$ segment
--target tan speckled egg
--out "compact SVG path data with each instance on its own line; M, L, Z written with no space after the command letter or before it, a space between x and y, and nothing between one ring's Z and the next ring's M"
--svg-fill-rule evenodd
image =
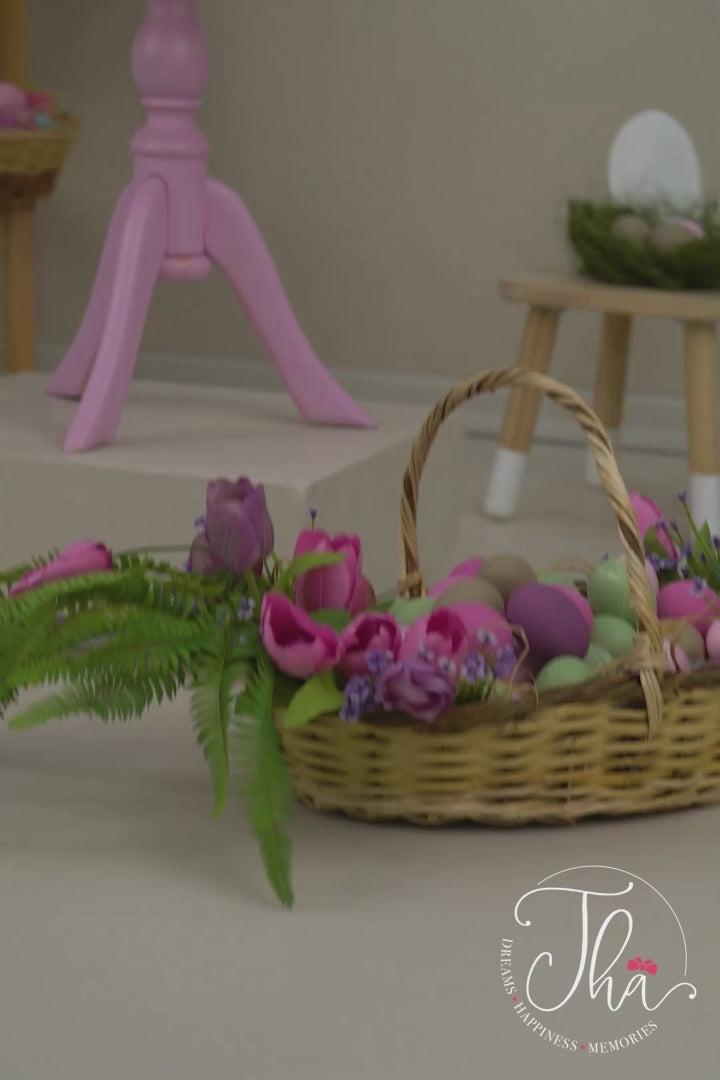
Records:
M523 585L537 582L537 575L528 562L518 556L508 555L499 555L486 560L480 568L477 575L478 579L492 583L498 590L506 603L515 589Z
M631 214L625 214L616 218L611 227L611 233L616 236L622 239L638 243L642 243L648 239L651 230L645 219L637 215Z
M661 626L665 637L678 645L684 652L692 664L702 663L706 659L705 644L702 635L693 625L686 625L678 635L678 626L671 621L662 621Z
M436 599L435 608L448 606L460 603L476 603L492 608L501 614L505 613L505 605L501 594L497 587L488 581L472 578L460 578L443 591Z
M684 225L676 222L661 222L651 229L648 240L654 248L661 252L669 252L682 245L696 243L701 237Z

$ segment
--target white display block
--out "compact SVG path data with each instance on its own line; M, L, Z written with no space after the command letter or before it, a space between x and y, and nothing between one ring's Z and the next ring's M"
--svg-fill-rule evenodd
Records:
M304 423L284 394L134 381L116 443L80 455L62 452L62 439L77 403L45 396L46 377L35 373L0 377L0 565L6 566L80 538L99 539L116 549L141 545L190 543L195 531L192 521L203 511L206 482L217 477L246 475L265 486L280 555L289 554L298 531L309 524L308 507L318 508L317 525L331 532L356 532L363 541L366 571L379 591L394 587L398 572L399 497L410 446L426 415L424 408L378 403L365 404L379 426L374 430L322 427ZM430 457L421 495L421 548L424 568L431 573L458 538L463 499L462 485L446 482L461 454L462 426L451 421L445 424Z

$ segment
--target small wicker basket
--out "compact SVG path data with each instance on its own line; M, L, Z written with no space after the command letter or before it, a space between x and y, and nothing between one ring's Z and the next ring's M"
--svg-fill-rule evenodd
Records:
M54 114L52 127L42 129L0 129L0 211L30 206L39 199L50 195L77 133L78 127L76 120L65 111Z
M383 713L352 726L330 715L293 730L280 729L296 795L303 802L321 811L339 811L364 820L404 819L426 825L466 820L497 825L517 825L533 822L571 822L585 817L636 814L720 802L720 668L712 667L686 675L669 675L636 520L605 429L593 412L572 390L549 378L520 369L485 373L454 388L431 412L416 439L401 489L401 593L418 596L423 591L417 544L418 485L428 453L442 421L464 402L483 392L518 386L547 396L570 412L582 427L619 526L639 628L633 656L614 673L579 686L509 703L467 704L453 707L431 725Z

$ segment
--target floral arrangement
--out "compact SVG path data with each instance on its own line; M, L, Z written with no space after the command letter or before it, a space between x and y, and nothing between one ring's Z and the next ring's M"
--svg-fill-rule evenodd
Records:
M503 641L463 604L438 607L435 598L378 600L362 569L362 547L357 536L329 534L316 526L316 512L311 510L311 526L298 536L292 558L284 563L274 553L274 532L263 489L243 477L234 482L220 479L208 484L205 510L183 569L161 559L180 549L141 549L112 554L104 545L86 540L0 575L0 712L16 730L75 715L90 715L106 721L139 718L150 705L189 690L192 724L212 777L215 815L223 811L232 782L243 799L259 844L268 878L282 904L292 905L288 822L292 791L276 724L295 727L332 712L348 723L393 712L430 724L455 701L486 700L518 664L511 638ZM50 696L28 702L20 699L24 691L42 686L55 687Z

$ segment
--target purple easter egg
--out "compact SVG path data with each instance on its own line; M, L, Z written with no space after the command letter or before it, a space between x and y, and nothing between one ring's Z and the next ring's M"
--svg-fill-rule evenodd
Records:
M706 640L706 646L708 657L716 663L720 662L720 620L714 620L707 631Z
M525 633L530 651L530 665L535 669L537 662L549 660L562 655L584 657L589 646L591 629L584 613L576 603L557 586L539 583L528 583L517 588L510 598L507 608L507 617L510 624L520 626Z
M513 633L506 618L491 607L476 603L469 602L450 605L450 609L459 615L464 624L471 642L470 651L472 653L480 650L480 640L477 632L493 634L497 641L497 647L514 647Z
M705 582L684 580L672 582L662 587L658 594L658 614L661 619L689 619L699 632L704 635L720 612L720 598Z
M591 633L592 630L594 616L590 605L587 599L576 589L570 586L559 584L553 584L551 587L559 590L569 597L583 616Z

